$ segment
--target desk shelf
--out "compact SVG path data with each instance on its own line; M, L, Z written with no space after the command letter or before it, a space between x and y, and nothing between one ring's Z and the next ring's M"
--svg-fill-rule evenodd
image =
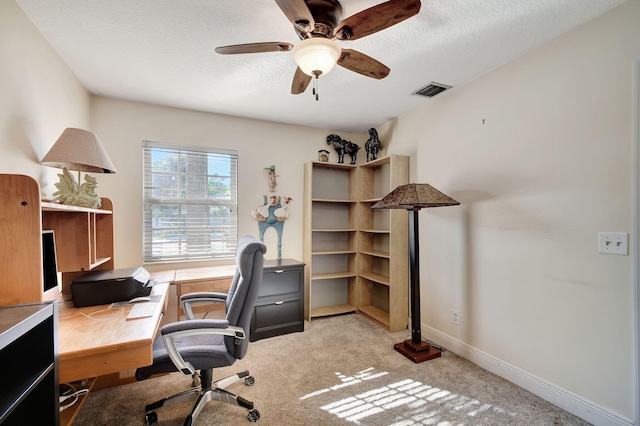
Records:
M113 205L109 199L103 198L101 209L95 209L63 205L40 200L41 192L38 182L30 176L10 174L0 174L0 196L2 200L0 215L3 225L0 229L0 239L3 243L0 249L0 260L3 260L3 272L0 276L0 306L4 306L55 300L59 294L59 289L43 290L43 267L42 230L54 230L57 253L58 271L62 273L62 292L68 292L68 284L74 279L90 270L99 269L105 270L114 268Z

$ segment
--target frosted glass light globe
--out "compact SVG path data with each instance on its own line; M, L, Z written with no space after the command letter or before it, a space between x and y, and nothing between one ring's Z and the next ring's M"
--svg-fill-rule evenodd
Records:
M292 52L294 58L297 64L304 73L311 76L322 75L329 73L333 68L341 54L341 49L336 42L323 38L308 38L300 42L293 47Z

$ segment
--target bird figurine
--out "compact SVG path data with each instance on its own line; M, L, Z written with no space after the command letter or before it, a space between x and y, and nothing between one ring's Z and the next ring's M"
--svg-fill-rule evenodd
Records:
M85 182L79 185L65 166L62 174L58 174L60 181L54 185L59 190L53 193L54 201L67 205L77 206L91 208L101 208L101 200L97 195L95 191L97 184L96 179L89 175L85 174Z
M263 205L256 208L257 215L256 219L262 222L266 221L269 216L269 206L277 206L279 196L271 195L268 201L265 195L265 200Z
M281 207L278 208L274 210L274 214L278 222L284 222L290 213L287 210L287 208L293 199L290 197L283 197L282 199L283 201Z

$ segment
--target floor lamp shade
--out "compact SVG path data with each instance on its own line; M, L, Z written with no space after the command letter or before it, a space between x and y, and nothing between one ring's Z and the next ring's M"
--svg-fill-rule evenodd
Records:
M421 330L419 247L419 234L418 213L420 209L425 208L459 205L460 203L427 184L413 184L399 186L381 200L372 206L373 209L406 209L409 213L409 236L410 287L411 309L411 323L412 339L393 345L396 350L416 363L439 357L441 355L441 351L422 341Z

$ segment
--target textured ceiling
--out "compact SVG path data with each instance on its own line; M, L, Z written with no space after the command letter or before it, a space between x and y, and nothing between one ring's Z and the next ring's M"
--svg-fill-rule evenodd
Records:
M270 41L295 43L300 41L291 25L274 0L16 0L33 22L91 93L105 96L223 114L351 132L362 133L422 104L435 101L411 94L433 81L456 88L626 1L620 0L424 0L419 14L392 27L359 40L340 42L341 47L359 50L387 65L392 70L386 79L374 80L339 67L319 79L319 102L311 95L311 84L304 94L292 95L290 89L296 65L290 52L226 55L215 54L215 46ZM342 0L343 18L380 3L380 0Z

